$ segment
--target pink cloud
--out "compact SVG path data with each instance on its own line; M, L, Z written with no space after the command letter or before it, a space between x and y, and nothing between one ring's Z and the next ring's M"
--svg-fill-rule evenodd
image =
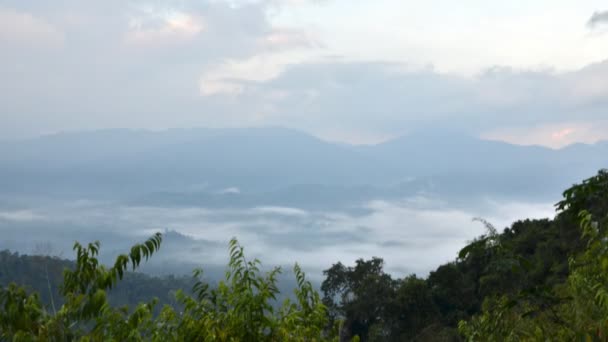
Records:
M491 131L482 135L482 138L493 140L498 140L521 145L540 145L555 148L560 148L577 142L588 143L593 143L603 140L608 140L608 121L603 120L592 122L571 122L551 124L546 124L529 127L508 127Z
M566 129L562 129L553 133L552 133L551 137L556 140L561 140L572 134L575 130L571 128L564 128Z
M139 19L132 20L130 31L126 34L125 39L127 43L135 45L160 45L173 44L177 42L189 41L204 31L205 27L204 21L201 17L193 15L180 13L162 19L162 24L155 27L148 27Z
M21 44L37 46L58 46L64 44L64 37L62 32L48 22L29 13L16 11L11 9L4 9L0 8L0 42L16 44Z

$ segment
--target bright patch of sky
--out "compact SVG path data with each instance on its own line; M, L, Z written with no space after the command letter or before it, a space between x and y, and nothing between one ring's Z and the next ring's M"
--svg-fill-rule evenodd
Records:
M608 54L608 36L591 33L586 25L591 13L606 4L600 1L513 1L493 2L474 0L460 2L448 1L413 1L391 0L361 1L334 0L320 3L312 2L283 11L272 19L275 25L289 25L307 28L324 39L327 53L342 56L347 59L372 60L390 60L422 65L431 65L439 71L473 74L491 66L502 65L518 68L539 68L574 69L605 58Z

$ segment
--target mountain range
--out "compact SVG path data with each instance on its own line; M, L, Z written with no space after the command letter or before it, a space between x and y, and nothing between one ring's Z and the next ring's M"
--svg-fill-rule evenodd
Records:
M272 205L321 206L367 198L412 196L421 193L460 197L497 195L518 197L555 198L554 189L562 189L608 165L608 142L570 145L559 150L538 146L523 146L481 139L449 131L420 131L376 145L348 145L328 142L302 132L284 128L270 127L266 128L218 129L174 129L158 132L120 129L54 134L26 140L0 142L0 187L5 195L75 197L129 200L134 203L221 206L246 206L252 203Z

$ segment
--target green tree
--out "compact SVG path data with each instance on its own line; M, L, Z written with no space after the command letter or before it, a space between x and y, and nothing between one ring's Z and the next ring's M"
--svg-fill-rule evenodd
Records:
M596 175L564 191L564 199L556 205L559 211L558 219L571 220L575 218L579 222L581 241L584 246L582 250L572 254L569 259L569 274L565 280L531 295L530 291L522 291L514 296L505 295L488 297L484 303L483 312L468 321L461 321L458 328L468 341L522 341L571 340L604 341L608 340L608 228L608 172L602 170Z
M347 267L340 263L334 265L329 269L324 271L326 278L323 282L321 288L324 294L323 301L330 310L330 316L333 322L340 322L341 326L339 335L348 340L357 336L363 341L369 340L370 336L380 340L385 339L389 333L386 328L386 321L387 311L395 295L396 282L387 274L383 270L383 260L379 258L373 258L366 261L362 259L357 260L355 267Z
M326 340L323 330L327 323L327 314L319 296L298 265L294 267L297 283L294 302L288 299L277 309L272 305L278 294L277 279L280 269L276 268L266 273L260 272L260 262L256 260L248 261L245 257L243 249L234 238L230 243L230 260L225 278L216 288L212 289L200 279L202 271L197 269L194 274L198 279L193 288L194 296L179 290L176 295L180 309L166 305L155 315L156 298L132 307L115 307L110 304L107 293L116 287L129 269L133 270L159 250L162 238L159 233L142 243L133 246L129 253L118 256L112 268L101 265L97 258L100 246L98 242L84 246L77 243L73 246L76 253L75 268L64 270L64 281L61 288L62 304L57 312L49 312L42 304L37 293L29 294L24 288L12 284L0 290L0 340L27 341L295 341L319 341Z

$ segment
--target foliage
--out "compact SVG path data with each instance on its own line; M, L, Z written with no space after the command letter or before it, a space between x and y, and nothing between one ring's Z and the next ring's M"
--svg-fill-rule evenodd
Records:
M64 304L64 298L59 289L63 283L63 271L66 269L73 270L77 267L73 260L65 260L55 257L36 255L22 255L6 251L0 251L0 287L7 286L13 282L23 287L27 293L37 292L41 302L49 311L53 312ZM116 284L111 290L107 291L108 301L112 306L126 306L133 307L152 298L158 298L159 303L155 308L155 314L159 313L163 304L176 305L175 292L180 289L191 289L194 283L193 277L184 276L177 277L173 276L155 277L140 273L130 271L125 273L121 281Z
M425 279L409 276L402 279L393 279L382 270L382 260L377 258L368 261L358 260L353 268L338 263L325 271L326 278L323 283L324 301L331 313L330 319L343 321L341 335L359 335L362 341L384 340L445 341L457 341L461 339L458 329L469 339L474 341L535 339L539 336L545 336L551 340L563 340L575 335L575 329L556 329L568 322L584 320L586 325L603 331L604 327L591 325L605 312L571 304L582 297L608 299L601 280L591 274L606 274L598 260L602 260L600 242L605 236L597 235L600 230L586 229L587 233L580 235L579 214L585 208L590 215L587 226L597 227L595 218L608 213L608 172L600 171L598 175L564 192L564 200L557 204L558 213L554 219L527 220L517 221L501 232L486 220L474 218L486 227L486 233L473 240L462 249L454 261L440 266ZM594 283L586 284L591 278ZM566 315L565 309L572 311Z
M100 245L97 241L85 246L75 243L76 261L73 269L66 269L63 276L64 281L61 287L62 303L57 312L50 312L42 303L37 293L30 294L22 287L12 284L0 290L0 340L27 341L138 341L318 341L325 340L323 329L326 325L326 311L319 296L297 264L294 268L298 287L295 291L295 301L287 300L277 309L270 304L279 292L276 285L279 267L263 274L258 260L247 261L243 249L234 238L230 243L230 260L225 277L214 290L201 280L202 270L195 270L196 281L191 295L181 290L176 293L176 300L181 304L181 311L166 304L158 314L153 314L158 301L154 299L131 308L111 306L107 293L117 286L129 269L133 270L159 250L162 238L160 234L156 234L143 243L133 246L129 253L118 256L112 268L102 265L97 261Z
M487 298L484 304L484 311L470 320L460 322L459 327L463 335L470 341L573 340L604 341L608 339L608 173L603 170L595 176L586 180L581 184L575 185L564 192L564 200L556 205L560 213L558 217L577 217L581 233L581 239L585 248L569 257L569 274L565 280L533 296L525 291L521 291L515 295L503 295L499 299Z
M395 295L395 283L391 276L383 272L383 259L375 258L366 262L362 259L356 260L356 267L347 267L340 263L323 272L327 277L321 287L325 295L323 301L329 309L333 321L344 318L339 335L347 337L359 336L365 341L372 331L379 338L384 337L384 331L380 327L387 314L389 302Z

